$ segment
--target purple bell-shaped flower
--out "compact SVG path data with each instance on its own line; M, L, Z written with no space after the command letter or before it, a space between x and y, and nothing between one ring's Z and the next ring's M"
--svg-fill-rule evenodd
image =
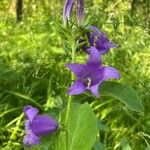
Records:
M56 131L58 127L58 125L57 121L50 117L46 115L38 115L39 110L38 109L33 107L29 105L28 105L24 107L24 112L27 118L28 118L25 122L25 130L26 136L25 134L23 142L25 146L30 146L36 144L40 144L40 137L44 135L46 135L50 133L52 133Z

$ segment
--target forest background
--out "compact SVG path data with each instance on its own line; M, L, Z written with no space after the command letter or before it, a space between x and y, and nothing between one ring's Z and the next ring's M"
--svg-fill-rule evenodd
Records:
M63 108L66 103L66 91L69 85L68 72L64 65L67 61L67 54L68 48L64 42L61 30L63 23L62 14L65 1L61 0L1 0L0 5L0 130L0 149L22 149L22 141L24 133L23 128L22 110L25 105L31 104L40 108L42 105L43 111L49 111L50 115L54 115ZM108 54L104 56L104 61L106 65L111 64L121 72L121 83L126 83L136 91L145 108L144 114L140 114L129 109L123 104L119 102L114 98L103 95L97 100L91 96L85 97L88 101L100 120L101 135L100 140L101 144L108 149L123 149L127 147L134 150L139 150L148 149L150 145L150 58L150 0L86 0L86 21L98 27L104 32L106 32L108 36L113 42L117 43L118 47L114 49ZM79 102L84 102L85 95L80 95L77 100Z

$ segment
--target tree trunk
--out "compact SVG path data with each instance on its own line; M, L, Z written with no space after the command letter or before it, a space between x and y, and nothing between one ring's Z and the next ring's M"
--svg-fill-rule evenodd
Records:
M17 22L23 21L22 20L23 8L23 4L22 0L16 0L16 8Z

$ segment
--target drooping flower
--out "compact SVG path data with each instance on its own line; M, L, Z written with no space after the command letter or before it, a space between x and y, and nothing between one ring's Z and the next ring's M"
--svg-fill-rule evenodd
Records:
M105 34L106 33L101 32L97 27L93 26L88 26L88 29L92 30L91 31L87 33L88 39L90 46L94 46L100 53L101 54L107 53L110 49L110 48L114 48L117 46L109 40Z
M63 19L65 24L66 22L66 21L71 19L71 15L72 15L73 8L75 1L75 0L66 0L63 12ZM83 22L85 13L84 12L84 0L76 0L77 1L76 5L77 4L76 14L77 18L77 21L80 26Z
M77 21L80 26L82 23L83 23L85 15L84 6L84 0L77 0L77 14L76 12L77 17Z
M44 135L46 135L50 133L52 133L56 131L58 127L58 125L57 121L50 117L46 115L38 115L39 110L38 109L33 107L29 105L28 105L24 107L24 112L27 118L28 118L25 122L25 131L26 135L24 137L23 142L25 146L30 146L36 144L40 144L40 137Z
M66 0L63 12L63 19L65 24L66 22L66 21L70 19L72 12L74 4L74 0Z
M119 73L115 68L107 66L102 66L101 63L100 58L101 54L98 52L96 48L92 47L88 48L90 49L89 52L90 52L89 57L87 64L78 64L74 63L65 65L77 76L77 79L69 89L68 92L68 94L72 95L76 95L85 92L86 90L90 90L96 97L99 97L99 93L98 89L100 84L105 80L111 79L114 78L120 78L120 74Z

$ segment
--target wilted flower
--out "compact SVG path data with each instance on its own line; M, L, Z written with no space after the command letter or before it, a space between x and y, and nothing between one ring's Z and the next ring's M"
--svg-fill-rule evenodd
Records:
M65 24L67 20L70 20L72 14L74 3L75 0L66 0L63 12L63 19ZM77 2L77 8L76 12L78 24L82 24L84 17L85 13L84 12L84 0L76 0Z
M99 97L99 93L98 89L100 84L105 80L111 79L114 78L120 78L120 74L119 73L115 68L107 66L102 66L100 60L100 54L95 47L90 47L89 50L90 54L89 55L89 59L87 63L88 64L76 64L74 63L65 65L77 76L77 82L76 80L70 88L69 87L68 94L72 95L76 95L85 92L86 90L90 90L96 97Z
M85 16L84 5L84 0L77 0L77 18L78 24L82 24Z
M63 12L63 18L64 22L65 22L70 19L71 16L74 3L74 0L66 0Z
M58 125L57 121L50 117L46 115L38 115L39 110L38 109L33 107L29 105L28 105L24 107L24 112L27 118L28 118L25 122L25 132L26 134L24 138L23 142L25 146L30 146L36 144L40 144L40 137L44 135L46 135L50 133L52 133L56 131L58 127Z
M109 51L110 48L114 48L117 46L109 40L105 34L106 33L101 32L97 27L93 26L88 26L88 27L91 31L87 33L88 39L90 46L94 46L100 53L101 54L103 54Z

